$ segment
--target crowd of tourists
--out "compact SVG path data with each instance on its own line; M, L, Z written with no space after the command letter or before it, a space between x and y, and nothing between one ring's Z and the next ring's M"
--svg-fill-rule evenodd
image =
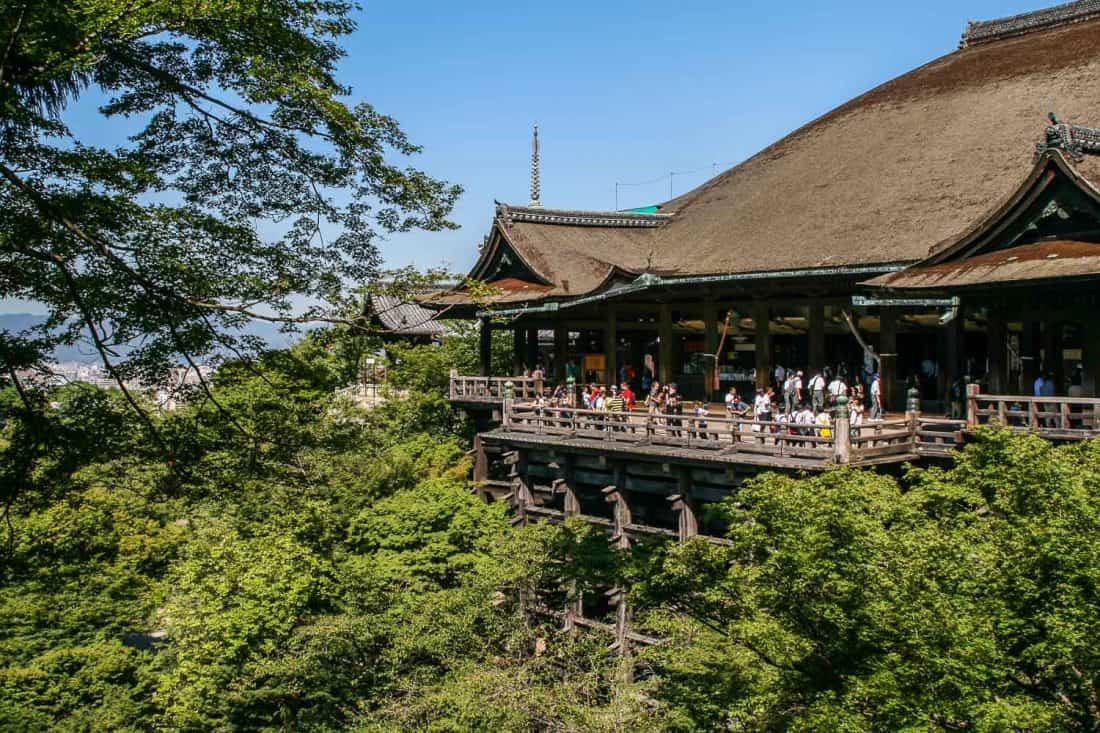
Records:
M835 410L841 397L847 398L850 425L855 430L867 420L881 420L884 415L881 378L877 372L866 375L866 385L858 378L850 384L843 374L824 370L813 371L808 379L805 371L776 366L769 385L757 387L753 395L744 398L735 386L724 395L725 417L751 421L759 425L753 429L774 433L786 432L830 436ZM664 384L650 378L647 393L637 396L628 380L609 386L595 383L579 386L577 395L569 395L565 386L560 384L537 399L536 408L554 410L576 408L606 413L622 413L622 418L633 411L642 410L669 425L679 427L686 416L694 416L693 426L704 430L706 418L717 417L706 402L685 400L676 383Z

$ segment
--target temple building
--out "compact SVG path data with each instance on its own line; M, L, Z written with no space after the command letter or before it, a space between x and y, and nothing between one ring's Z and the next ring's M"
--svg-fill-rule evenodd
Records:
M482 376L451 374L450 403L479 420L473 447L473 487L483 498L509 502L517 522L582 520L604 529L615 547L697 538L723 544L726 529L707 506L736 494L743 481L765 471L802 475L846 464L890 472L910 463L952 461L955 451L987 423L1033 432L1055 442L1100 437L1100 128L1100 67L1100 0L1090 0L968 26L959 49L849 101L683 196L646 210L603 212L552 209L541 204L535 136L530 203L499 205L467 287L449 290L425 304L481 323ZM779 366L847 375L850 383L878 370L889 413L864 421L862 408L840 395L806 423L703 404L733 385L746 392L773 379ZM584 627L614 635L613 648L626 655L633 644L655 644L657 631L633 623L626 588L534 600L558 604L565 629ZM636 391L653 379L675 383L698 406L672 410L584 409L574 385L632 383ZM492 333L511 330L517 366L537 367L530 374L488 375ZM547 401L547 382L567 386Z
M1031 382L1040 371L1052 373L1059 394L1097 395L1100 388L1100 330L1095 283L1100 273L1100 129L1100 56L1100 2L1088 0L1003 19L969 24L958 49L847 102L682 196L643 211L578 211L541 205L536 136L531 200L527 205L497 204L490 231L469 277L492 286L488 301L460 288L426 304L448 308L448 317L481 318L485 370L493 330L511 329L519 362L544 365L548 381L610 382L675 381L690 399L712 398L734 385L745 391L768 380L777 365L858 375L880 370L888 407L903 410L906 391L915 385L930 412L944 407L949 386L965 373L995 394L1031 394Z

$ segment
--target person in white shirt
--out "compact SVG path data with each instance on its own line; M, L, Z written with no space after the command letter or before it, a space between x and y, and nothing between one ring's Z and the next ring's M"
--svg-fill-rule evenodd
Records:
M847 396L847 387L843 379L837 375L829 385L828 389L830 400L830 404L834 406L839 396Z
M870 389L871 409L871 420L881 420L883 416L882 391L881 380L880 374L876 372L873 377Z
M826 382L824 377L820 371L816 371L809 383L809 390L811 394L812 404L812 410L815 414L824 409L825 403L825 396Z
M772 411L771 400L763 387L758 387L756 395L754 399L754 420L758 423L772 421ZM769 432L761 425L753 425L754 431Z

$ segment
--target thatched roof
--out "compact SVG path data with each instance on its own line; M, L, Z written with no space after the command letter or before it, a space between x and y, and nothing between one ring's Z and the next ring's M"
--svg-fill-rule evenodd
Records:
M1035 147L1043 138L1048 111L1083 125L1100 125L1100 17L1094 0L1069 5L1037 19L1015 18L978 28L970 44L865 93L794 132L739 165L659 208L668 218L650 219L645 227L613 222L619 214L592 215L609 221L600 226L578 223L581 212L546 212L570 215L540 223L510 215L517 207L501 207L494 222L494 235L472 275L483 274L496 247L514 247L531 276L520 275L546 288L535 299L575 297L606 287L610 278L645 272L676 276L798 271L873 265L892 266L920 261L943 243L954 241L1014 192L1031 168Z
M1072 142L1075 137L1100 139L1100 130L1074 127L1062 124L1049 128L1056 147L1044 147L1032 170L1016 191L997 208L961 236L937 248L925 259L900 271L876 277L865 283L868 287L895 291L935 291L948 294L1003 285L1077 281L1100 278L1100 192L1094 183L1100 160L1094 155L1086 155ZM1063 140L1071 141L1072 150L1065 150Z

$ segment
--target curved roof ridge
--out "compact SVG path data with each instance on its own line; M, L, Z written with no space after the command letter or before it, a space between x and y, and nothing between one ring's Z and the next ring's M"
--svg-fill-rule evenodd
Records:
M528 223L579 226L622 227L639 227L654 228L662 225L671 218L669 214L626 212L615 212L570 209L556 209L541 207L518 206L497 202L497 216L506 226L513 221Z
M1079 0L1077 1L987 21L971 21L962 36L960 48L968 47L997 41L1088 19L1100 15L1100 0Z
M976 48L960 47L889 79L828 110L794 129L751 155L692 189L659 205L660 209L668 212L674 217L695 199L737 173L740 169L773 155L805 135L861 107L887 101L898 101L891 98L891 93L904 84L923 75L934 74L943 64L949 64L973 54L987 50L987 44L978 43ZM1083 0L1061 6L1010 17L1014 18L1032 15L1071 6L1086 5L1096 8L1087 13L1080 13L1072 19L1031 29L1025 32L1036 32L1076 23L1094 21L1100 26L1100 0ZM1013 40L1023 43L1024 39L1006 36L1005 40ZM1086 65L1091 59L1081 58L1079 64ZM985 21L992 24L1001 21ZM1023 32L1014 35L1020 36Z

